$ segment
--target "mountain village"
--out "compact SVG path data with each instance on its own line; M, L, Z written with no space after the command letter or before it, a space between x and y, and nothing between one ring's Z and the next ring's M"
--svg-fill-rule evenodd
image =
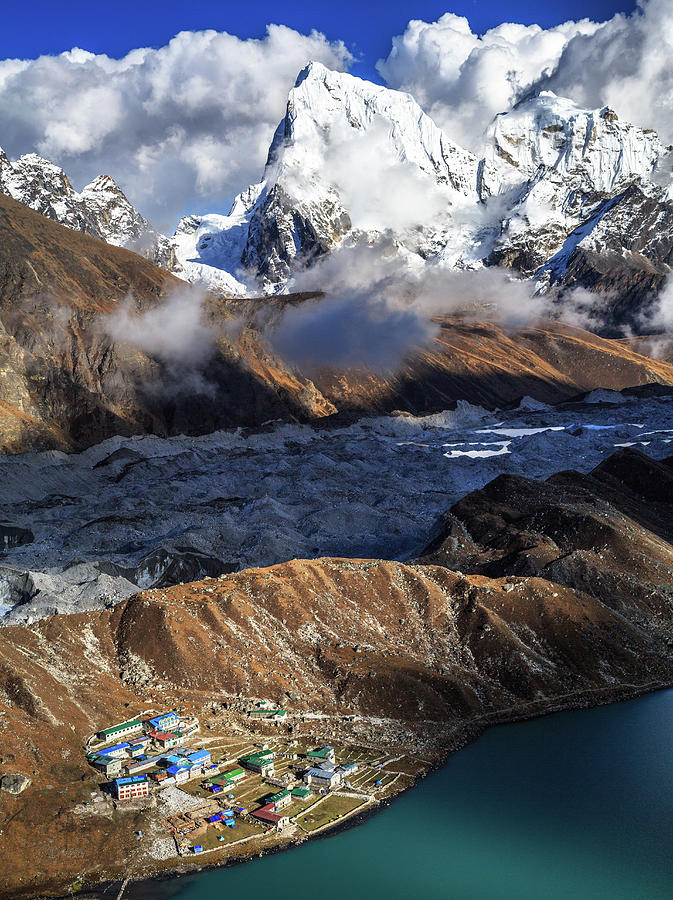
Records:
M283 840L302 840L362 812L409 785L424 768L420 759L387 756L369 748L312 742L309 736L295 739L264 735L203 737L198 718L176 710L148 712L104 728L90 737L84 749L89 765L100 775L99 787L79 812L112 809L114 815L130 810L154 812L152 834L163 833L161 857L196 856L271 837ZM288 725L288 711L263 702L243 712L242 719L255 729ZM143 830L129 834L129 840L143 841Z

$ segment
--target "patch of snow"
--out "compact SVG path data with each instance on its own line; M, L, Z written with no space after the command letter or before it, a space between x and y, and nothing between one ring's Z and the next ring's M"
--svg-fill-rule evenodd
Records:
M509 447L511 443L509 440L502 442L487 442L496 445L500 449L473 449L467 450L453 449L443 454L446 458L451 459L462 457L468 457L473 459L484 458L503 455L510 453ZM470 443L466 446L472 446L485 447L487 444L478 444ZM446 446L461 446L447 444Z

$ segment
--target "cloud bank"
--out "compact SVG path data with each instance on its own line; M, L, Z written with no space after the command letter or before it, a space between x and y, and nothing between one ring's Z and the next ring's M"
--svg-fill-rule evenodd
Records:
M276 351L289 363L307 371L328 367L338 370L355 369L377 372L393 372L398 370L406 357L431 343L438 331L432 316L459 314L464 319L496 322L509 330L531 323L544 314L547 301L535 295L533 282L518 279L510 272L495 268L472 270L452 270L440 265L410 268L395 250L382 245L360 245L341 248L294 278L289 287L291 291L325 291L324 300L287 308L280 323L269 337Z
M495 114L506 111L526 95L546 88L591 109L609 105L630 122L658 130L666 141L673 141L673 10L671 0L643 0L632 16L616 15L607 22L571 21L549 29L505 23L480 36L472 32L466 19L447 13L434 23L412 20L403 34L394 38L391 53L378 63L378 70L390 87L408 91L449 135L465 146L477 151L484 131Z
M411 20L403 35L395 37L390 55L377 64L378 71L391 87L409 92L448 135L465 147L478 151L484 131L495 115L511 108L526 91L547 72L555 68L566 46L578 35L594 35L600 26L590 21L569 22L550 29L506 23L481 35L472 32L467 19L447 12L435 23Z
M140 211L161 229L171 231L182 213L225 208L235 193L259 179L273 133L284 111L288 93L300 69L312 58L340 71L350 63L350 54L341 42L331 43L317 31L305 36L285 26L269 25L265 38L244 40L216 31L182 32L161 49L135 49L119 60L77 49L35 60L0 60L0 143L11 158L27 152L37 152L66 169L78 190L98 174L111 174Z

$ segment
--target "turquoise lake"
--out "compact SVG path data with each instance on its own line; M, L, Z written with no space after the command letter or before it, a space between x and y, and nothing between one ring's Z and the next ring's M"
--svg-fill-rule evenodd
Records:
M450 759L446 766L360 826L270 857L155 886L138 886L128 897L167 897L192 900L269 894L280 900L351 900L355 898L440 898L448 900L650 900L673 897L673 689L593 710L562 713L533 721L494 728Z

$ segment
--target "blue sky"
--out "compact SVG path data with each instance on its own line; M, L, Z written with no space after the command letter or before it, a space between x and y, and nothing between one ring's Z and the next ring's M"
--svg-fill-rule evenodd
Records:
M392 37L403 32L412 17L432 21L447 11L466 16L470 21L473 31L482 32L506 20L547 27L571 19L587 17L600 21L608 18L618 11L629 12L636 8L634 0L547 0L543 3L526 0L511 0L506 4L492 0L464 0L400 2L380 0L335 0L328 2L282 3L265 0L230 2L197 0L191 4L176 0L120 0L116 2L35 0L29 4L15 3L5 5L0 33L0 58L32 58L44 53L53 54L78 46L91 51L118 57L138 46L161 47L178 31L208 29L224 30L241 37L262 37L268 23L283 24L303 32L316 28L332 40L343 39L358 59L351 71L363 77L379 79L374 68L377 60L389 52Z

